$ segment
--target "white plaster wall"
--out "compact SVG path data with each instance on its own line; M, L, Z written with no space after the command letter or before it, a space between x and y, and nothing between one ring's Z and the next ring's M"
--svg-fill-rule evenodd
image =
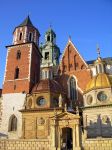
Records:
M2 119L0 131L2 133L8 135L8 138L12 139L16 139L21 137L22 131L22 116L21 112L17 111L23 108L24 103L26 95L27 94L17 93L13 93L11 94L3 94L3 98L2 109L3 107L2 115ZM8 133L8 128L9 120L10 116L14 114L16 116L18 121L17 122L17 131L9 132Z

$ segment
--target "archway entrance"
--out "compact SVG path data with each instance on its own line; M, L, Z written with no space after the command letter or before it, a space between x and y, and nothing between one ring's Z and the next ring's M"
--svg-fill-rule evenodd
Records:
M73 141L72 132L72 128L66 127L64 128L62 128L62 132L61 143L61 150L73 150Z

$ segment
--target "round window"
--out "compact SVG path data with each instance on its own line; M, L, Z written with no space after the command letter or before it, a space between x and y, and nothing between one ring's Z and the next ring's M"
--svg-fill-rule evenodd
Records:
M97 96L98 100L101 101L105 101L107 98L107 96L105 92L103 91L102 91L98 93Z
M90 105L92 103L93 99L94 98L90 95L88 95L87 98L87 104Z
M42 106L44 106L46 104L46 100L43 98L41 98L37 100L37 105Z

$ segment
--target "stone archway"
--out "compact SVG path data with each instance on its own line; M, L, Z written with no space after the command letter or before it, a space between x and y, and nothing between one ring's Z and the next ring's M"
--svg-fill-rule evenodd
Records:
M61 150L73 150L73 135L72 137L73 133L73 132L72 128L68 127L64 127L63 129L62 127L62 131L61 144Z

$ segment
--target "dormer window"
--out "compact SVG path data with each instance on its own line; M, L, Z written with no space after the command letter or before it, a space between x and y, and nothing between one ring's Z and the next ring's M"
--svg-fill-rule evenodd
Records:
M19 60L21 57L21 52L22 51L18 50L16 55L16 59Z
M47 41L50 41L50 35L47 36Z
M22 38L22 31L19 36L19 40L23 39Z

